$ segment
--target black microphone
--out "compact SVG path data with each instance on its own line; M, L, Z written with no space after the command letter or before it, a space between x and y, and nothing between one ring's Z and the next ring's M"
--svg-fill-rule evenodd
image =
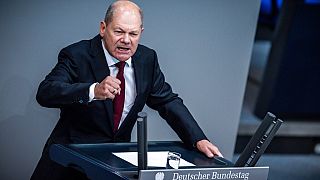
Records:
M138 153L138 170L146 170L147 168L147 155L148 151L147 138L147 113L143 112L139 112L138 114L137 123L137 135Z

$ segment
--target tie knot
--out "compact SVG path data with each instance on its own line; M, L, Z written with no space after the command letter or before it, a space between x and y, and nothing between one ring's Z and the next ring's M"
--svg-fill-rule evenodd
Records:
M115 64L119 69L124 69L124 67L126 63L125 61L121 61Z

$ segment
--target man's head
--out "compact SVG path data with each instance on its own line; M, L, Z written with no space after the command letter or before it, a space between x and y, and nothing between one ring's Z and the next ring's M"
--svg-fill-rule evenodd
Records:
M136 52L142 31L143 31L143 24L142 20L143 18L142 11L137 5L132 2L123 0L121 1L117 1L110 5L105 16L105 20L100 23L100 35L103 39L103 43L110 54L117 59L121 61L126 61Z

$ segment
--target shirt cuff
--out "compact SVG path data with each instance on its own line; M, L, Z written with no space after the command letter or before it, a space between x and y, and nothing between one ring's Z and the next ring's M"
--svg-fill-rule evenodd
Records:
M87 102L91 102L96 99L93 98L95 97L94 90L95 86L99 83L93 83L89 88L89 101Z

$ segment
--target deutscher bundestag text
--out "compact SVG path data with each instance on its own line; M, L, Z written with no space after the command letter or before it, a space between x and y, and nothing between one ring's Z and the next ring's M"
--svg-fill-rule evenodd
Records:
M202 172L194 173L190 173L186 174L174 173L173 175L173 179L171 180L207 180L211 179L216 180L230 180L235 179L244 180L248 180L249 178L250 173L245 173L239 172L235 173L230 171L227 173L220 173L216 172L208 173L200 173Z

